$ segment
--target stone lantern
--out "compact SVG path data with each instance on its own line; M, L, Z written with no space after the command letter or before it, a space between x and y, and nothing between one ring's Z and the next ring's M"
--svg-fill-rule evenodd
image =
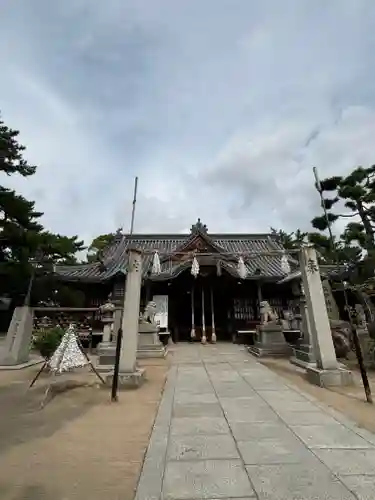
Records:
M114 318L115 306L109 298L108 298L107 302L99 307L99 309L101 316L101 320L103 324L103 335L102 342L110 342L111 336L112 326L114 322Z

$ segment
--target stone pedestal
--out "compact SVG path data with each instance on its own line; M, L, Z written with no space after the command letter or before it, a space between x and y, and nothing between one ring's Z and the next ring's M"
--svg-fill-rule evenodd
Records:
M286 356L291 354L291 348L287 343L283 334L283 327L274 323L269 323L257 327L257 332L254 344L248 347L248 351L252 354L258 357L267 356Z
M33 324L33 318L32 309L26 305L15 309L13 315L7 334L7 336L3 347L0 351L0 366L19 367L38 363L40 360L29 361Z
M314 384L321 386L346 385L352 381L351 372L339 365L337 361L332 338L331 331L317 259L316 252L313 247L305 247L301 249L300 258L302 280L306 299L307 308L311 331L312 343L316 359L316 365L307 365L306 369L307 379Z
M139 327L138 344L137 355L137 359L150 358L162 358L166 356L166 349L160 341L158 335L158 329L157 325L145 322L140 322Z

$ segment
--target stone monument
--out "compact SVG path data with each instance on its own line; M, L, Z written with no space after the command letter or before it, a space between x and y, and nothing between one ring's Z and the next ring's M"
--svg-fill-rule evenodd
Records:
M33 316L32 309L28 306L15 307L3 349L0 348L0 366L5 366L11 368L21 368L41 362L40 358L29 360L33 326Z
M352 380L352 373L337 362L326 305L316 253L314 247L306 246L301 249L300 258L302 282L306 298L307 310L310 324L312 343L316 360L316 364L307 364L306 369L307 377L309 381L317 385L325 387L350 384Z
M166 349L160 341L158 336L159 328L155 321L155 316L157 312L156 302L151 301L146 305L144 313L139 320L139 328L137 357L138 359L147 358L155 358L153 357L161 358L166 356Z
M261 325L257 325L256 337L253 345L248 347L248 351L252 354L258 357L267 356L281 356L290 354L291 349L284 337L282 324L279 324L277 316L267 301L260 301L260 307Z

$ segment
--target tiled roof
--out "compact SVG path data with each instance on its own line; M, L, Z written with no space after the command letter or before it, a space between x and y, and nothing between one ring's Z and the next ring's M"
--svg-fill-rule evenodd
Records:
M152 280L163 280L173 278L191 266L191 260L182 262L170 258L174 252L178 252L196 237L198 233L194 234L160 235L137 235L129 236L123 235L116 238L115 242L104 251L102 257L102 263L97 262L89 264L83 264L72 266L57 266L56 273L63 279L70 281L103 282L120 273L126 274L127 258L127 249L130 243L141 250L150 252L144 255L143 266L143 271L145 275L152 267L153 252L158 250L161 261L161 274L157 276L152 276ZM210 255L216 260L220 260L222 267L234 276L238 277L237 268L238 254L243 254L248 273L248 278L266 278L279 279L284 276L281 267L281 260L279 255L264 255L265 252L280 252L284 249L270 234L205 234L199 233L201 237L215 245ZM297 262L290 258L291 266ZM204 258L198 254L198 260ZM252 254L247 257L246 254Z
M336 264L320 264L319 269L321 277L330 279L335 277L346 270L346 266L342 265L337 266ZM292 272L288 275L282 278L278 283L281 284L289 282L293 280L301 279L301 273L300 269L296 269L296 270Z

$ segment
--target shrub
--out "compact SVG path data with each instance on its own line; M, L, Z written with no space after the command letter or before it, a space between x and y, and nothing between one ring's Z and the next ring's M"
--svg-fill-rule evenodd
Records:
M50 328L42 329L36 332L34 336L33 347L39 351L42 357L47 358L51 357L54 352L60 343L63 336L65 332L61 327L58 326Z

